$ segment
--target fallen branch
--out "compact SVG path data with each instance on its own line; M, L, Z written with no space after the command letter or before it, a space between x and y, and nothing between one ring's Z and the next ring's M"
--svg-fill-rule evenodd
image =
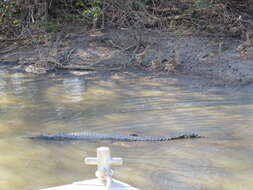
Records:
M5 54L15 50L19 48L20 47L17 46L13 47L9 47L8 49L1 51L0 50L0 54Z

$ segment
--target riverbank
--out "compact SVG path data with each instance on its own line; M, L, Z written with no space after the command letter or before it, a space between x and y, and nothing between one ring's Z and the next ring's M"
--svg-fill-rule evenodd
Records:
M152 76L173 76L178 75L197 79L206 82L211 85L226 86L239 86L249 84L253 82L253 48L250 42L233 38L219 38L205 35L201 35L172 33L150 30L140 31L125 29L88 30L84 27L76 26L55 35L48 36L41 41L30 39L30 44L28 39L21 41L9 42L8 46L1 48L0 55L1 66L9 67L16 70L38 74L45 74L51 72L69 72L75 75L93 75L98 73L111 74L129 72L127 73L146 74Z

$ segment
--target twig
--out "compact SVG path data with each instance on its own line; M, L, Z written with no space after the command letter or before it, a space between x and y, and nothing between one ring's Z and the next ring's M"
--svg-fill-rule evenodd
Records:
M128 64L131 64L132 62L135 58L135 56L138 50L139 50L140 44L139 42L136 46L136 48L135 48L129 61ZM124 67L126 67L126 64L124 64Z
M75 48L71 49L68 53L67 58L67 62L71 61L70 60L70 57L72 54L76 49L77 48Z
M61 69L72 70L82 70L91 71L95 71L95 69L91 67L83 66L67 65L69 66L62 66Z
M111 40L108 40L113 46L121 50L123 49L123 48L116 44Z
M122 51L127 51L137 46L136 45L135 43L134 45L132 45L126 48L121 50Z
M223 42L219 42L218 53L219 58L222 54L222 52Z
M5 54L10 52L19 48L20 47L17 46L13 47L9 47L8 49L1 51L0 50L0 54Z
M0 42L8 42L19 41L27 39L25 38L15 38L13 39L0 39Z
M130 46L125 48L120 46L116 44L111 40L108 41L115 47L119 49L120 49L121 52L127 51L137 46L135 45L137 44L131 45Z

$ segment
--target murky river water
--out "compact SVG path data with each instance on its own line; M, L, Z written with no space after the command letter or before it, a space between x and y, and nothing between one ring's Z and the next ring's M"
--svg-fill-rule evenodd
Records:
M128 80L113 78L109 80L88 80L84 77L64 76L36 76L0 71L0 190L32 190L69 183L94 177L95 166L86 166L83 162L84 157L95 156L96 148L105 145L110 147L113 155L124 158L124 165L120 167L114 167L114 177L144 190L253 190L253 184L253 100L252 91L203 91L189 88L175 79L134 79ZM163 143L143 143L79 142L65 143L33 141L21 138L23 136L47 133L72 132L85 131L101 133L113 133L124 134L135 133L146 136L171 135L194 132L209 137L205 139L172 141Z

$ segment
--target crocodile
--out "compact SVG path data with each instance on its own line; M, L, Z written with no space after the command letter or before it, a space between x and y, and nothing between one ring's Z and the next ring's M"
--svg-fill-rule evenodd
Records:
M113 134L105 134L95 133L79 132L81 133L75 132L77 133L70 133L50 134L43 134L36 136L29 136L25 138L42 140L55 141L68 141L83 140L98 141L102 140L115 141L123 141L127 142L136 141L167 141L183 139L188 139L203 138L205 137L194 133L190 134L186 134L170 137L172 136L163 136L149 137L139 136L135 134L131 135Z

